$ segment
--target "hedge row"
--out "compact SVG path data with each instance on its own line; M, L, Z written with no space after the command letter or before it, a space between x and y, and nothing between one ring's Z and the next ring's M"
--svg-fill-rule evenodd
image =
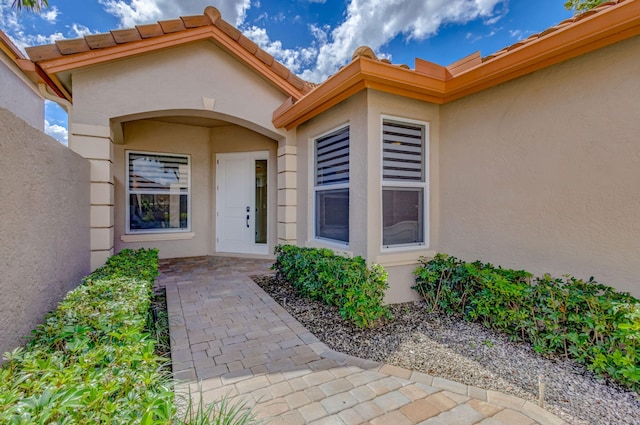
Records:
M371 327L382 317L391 318L390 311L383 303L385 291L388 289L387 274L381 266L374 264L369 268L362 257L348 258L336 255L329 249L302 248L290 245L281 245L276 247L277 259L272 268L277 270L279 276L289 283L303 296L322 301L326 304L338 306L342 317L352 322L359 327Z
M529 272L504 269L479 262L467 263L445 254L437 254L434 259L421 261L422 265L415 270L416 284L413 288L419 292L432 309L452 314L459 314L470 320L479 321L488 327L505 332L520 340L530 342L535 350L542 354L560 353L573 358L598 374L607 375L635 390L640 390L640 301L628 294L615 292L613 288L597 283L591 278L587 282L567 275L563 279L553 278L547 275L535 279Z
M33 338L26 346L5 354L7 361L0 370L0 423L21 424L45 424L106 423L119 424L142 423L170 423L173 412L173 394L168 378L160 375L160 365L167 360L154 355L155 341L149 337L146 328L153 282L157 272L157 250L125 250L110 259L105 266L88 276L80 286L71 292L34 332Z

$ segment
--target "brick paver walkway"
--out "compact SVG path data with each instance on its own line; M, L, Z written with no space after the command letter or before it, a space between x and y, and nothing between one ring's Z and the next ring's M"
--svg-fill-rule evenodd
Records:
M158 285L166 287L172 349L174 377L182 382L176 392L195 394L208 404L226 395L247 401L257 415L267 424L434 424L478 424L489 425L562 424L562 420L528 401L493 391L487 391L425 374L350 356L330 350L254 283L249 276L268 272L271 261L218 257L198 257L184 259L162 260Z

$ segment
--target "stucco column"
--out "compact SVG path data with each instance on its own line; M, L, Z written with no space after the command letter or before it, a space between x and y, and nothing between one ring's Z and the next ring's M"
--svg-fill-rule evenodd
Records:
M107 258L114 254L114 183L112 170L113 166L113 145L110 128L100 126L71 123L68 146L74 151L90 160L90 221L91 269L94 270L104 264Z
M279 142L277 154L278 156L277 166L278 176L278 193L277 232L278 244L296 244L297 185L296 179L297 169L297 148L294 144L293 135L286 139Z

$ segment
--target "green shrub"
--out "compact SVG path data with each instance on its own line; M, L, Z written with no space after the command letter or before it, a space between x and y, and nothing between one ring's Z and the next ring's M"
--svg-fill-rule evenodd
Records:
M146 249L142 248L137 250L125 249L108 259L104 265L85 278L84 282L89 280L110 279L121 277L129 277L144 280L153 283L158 274L158 249Z
M533 349L542 354L560 353L586 365L596 373L609 376L633 389L640 390L640 301L625 293L616 293L613 288L596 283L592 278L586 281L569 276L554 279L548 275L537 278L526 272L499 268L478 262L467 263L446 254L437 254L432 260L423 259L420 266L415 270L416 284L413 288L421 294L431 309L460 315L511 335L515 338L532 343Z
M148 318L152 284L157 271L157 250L152 250L126 251L111 258L106 265L87 278L83 284L71 292L34 332L33 338L26 346L5 354L7 361L0 370L0 423L18 424L133 423L170 423L174 411L173 402L174 396L168 378L160 375L160 364L167 360L154 355L154 340L150 338L145 327Z
M369 268L362 257L348 258L336 255L329 249L302 248L290 245L281 245L276 247L277 260L273 267L283 279L290 283L301 295L324 302L325 304L338 306L342 317L352 322L359 327L371 327L382 317L391 318L390 311L383 303L385 291L388 289L387 274L381 266L374 264Z

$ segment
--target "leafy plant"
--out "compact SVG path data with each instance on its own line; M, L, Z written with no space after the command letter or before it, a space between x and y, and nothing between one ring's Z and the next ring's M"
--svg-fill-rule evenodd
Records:
M564 5L567 10L573 10L577 13L586 11L599 5L608 0L567 0Z
M352 322L359 327L372 327L381 317L391 318L390 311L383 303L385 292L388 288L387 273L382 267L376 264L368 267L363 257L347 258L336 255L329 249L319 249L298 247L290 245L281 245L276 247L277 258L273 267L281 278L288 282L302 295L332 305L338 306L342 317Z
M640 302L628 294L615 292L612 288L598 283L591 278L586 281L569 276L554 278L548 275L536 278L524 271L504 269L480 262L468 263L446 254L437 254L432 260L422 259L421 264L415 271L416 284L413 288L419 292L431 309L461 315L467 319L481 322L486 326L509 334L514 338L531 343L535 351L542 354L560 353L584 364L596 373L608 376L636 390L640 389Z
M157 270L157 250L140 250L121 253L111 258L105 266L87 278L84 283L70 293L33 333L33 338L26 346L5 354L6 362L0 370L0 423L21 424L48 424L103 423L126 424L139 422L141 417L144 423L170 423L174 411L173 402L174 397L169 378L160 372L160 365L167 360L154 355L155 341L149 335L147 325L152 284Z

